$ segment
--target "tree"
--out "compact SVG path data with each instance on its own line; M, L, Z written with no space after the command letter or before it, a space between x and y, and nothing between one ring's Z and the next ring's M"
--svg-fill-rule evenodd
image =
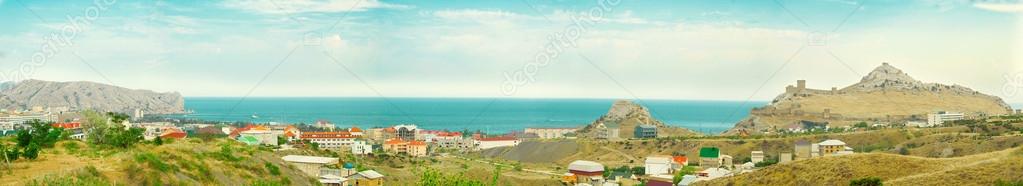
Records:
M643 167L634 167L631 169L631 173L633 174L640 175L644 175L645 173L645 168Z
M17 147L25 148L26 147L29 145L32 139L32 137L28 130L21 130L19 131L18 131L16 139L17 139Z
M162 137L158 136L154 139L154 144L158 146L163 144L163 142Z
M695 167L691 166L684 166L674 175L673 180L673 184L676 185L682 180L685 175L689 175L697 173Z
M862 178L854 180L851 180L849 185L852 186L879 186L883 185L881 179L876 177L869 177L865 178Z
M25 147L24 156L24 157L31 160L35 160L38 156L39 150L40 150L40 146L36 143L31 143L26 149Z
M318 152L319 148L319 144L318 143L314 143L311 142L307 143L312 148L310 149L317 150Z

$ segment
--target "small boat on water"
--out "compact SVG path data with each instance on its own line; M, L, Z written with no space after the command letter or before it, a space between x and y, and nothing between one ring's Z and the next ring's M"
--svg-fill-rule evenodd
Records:
M260 117L254 113L254 115L253 113L250 117L253 119L257 119Z

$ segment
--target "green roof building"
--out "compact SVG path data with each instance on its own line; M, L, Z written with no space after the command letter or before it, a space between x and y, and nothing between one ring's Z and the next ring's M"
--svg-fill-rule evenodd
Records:
M700 151L700 157L703 158L718 158L720 155L720 151L718 148L714 147L702 147Z
M720 149L719 149L715 147L705 147L701 148L699 153L700 161L700 166L704 167L705 168L716 168L720 166L721 162L719 157L721 156L720 153Z

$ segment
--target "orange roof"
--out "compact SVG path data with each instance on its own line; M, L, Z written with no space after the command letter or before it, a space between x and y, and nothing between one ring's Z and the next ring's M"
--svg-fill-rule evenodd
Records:
M287 137L293 137L296 135L290 130L286 130L284 134Z
M423 141L412 141L408 143L410 144L408 145L417 146L424 146L427 144Z
M385 128L384 131L389 133L393 133L396 132L396 129L392 127L387 127L389 128Z
M349 129L349 132L363 132L362 129L353 126L353 127Z
M176 138L181 139L179 138L184 138L188 135L185 132L179 129L175 128L165 128L163 132L160 136L162 137L160 138Z
M312 138L355 138L348 132L305 132L301 134L301 138L303 139Z
M393 138L391 139L387 139L389 140L385 141L385 144L392 145L404 143L404 141L398 138Z
M270 129L269 127L260 125L258 125L249 129L250 130L258 130L269 131Z
M288 125L284 130L286 131L293 130L298 130L297 127L296 127L292 125Z
M672 158L675 163L682 164L686 164L687 160L688 160L686 156L682 155L683 156L673 156L673 158Z
M72 129L81 127L79 122L72 122L70 123L55 123L51 125L52 127L57 128Z

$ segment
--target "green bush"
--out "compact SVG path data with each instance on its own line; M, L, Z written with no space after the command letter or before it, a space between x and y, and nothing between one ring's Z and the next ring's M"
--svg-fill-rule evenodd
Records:
M269 172L273 175L278 176L276 175L281 175L280 168L277 166L269 162L267 162L266 161L265 166Z
M852 186L879 186L883 185L881 179L876 177L866 177L868 178L863 178L852 180L851 180L849 185Z
M108 181L105 177L104 178L94 166L88 166L78 171L71 176L47 176L43 178L30 181L25 185L32 186L103 186L118 185Z
M487 185L484 181L471 179L462 174L446 175L436 170L432 169L426 169L422 174L419 181L418 180L417 185L422 186L485 186ZM493 181L496 183L496 180Z
M40 147L39 145L35 143L31 143L24 151L24 155L23 156L27 159L34 160L38 158Z
M171 169L170 165L167 164L162 161L157 155L150 153L140 153L135 155L135 161L139 163L146 163L149 167L157 170L161 172L166 172L170 170Z

